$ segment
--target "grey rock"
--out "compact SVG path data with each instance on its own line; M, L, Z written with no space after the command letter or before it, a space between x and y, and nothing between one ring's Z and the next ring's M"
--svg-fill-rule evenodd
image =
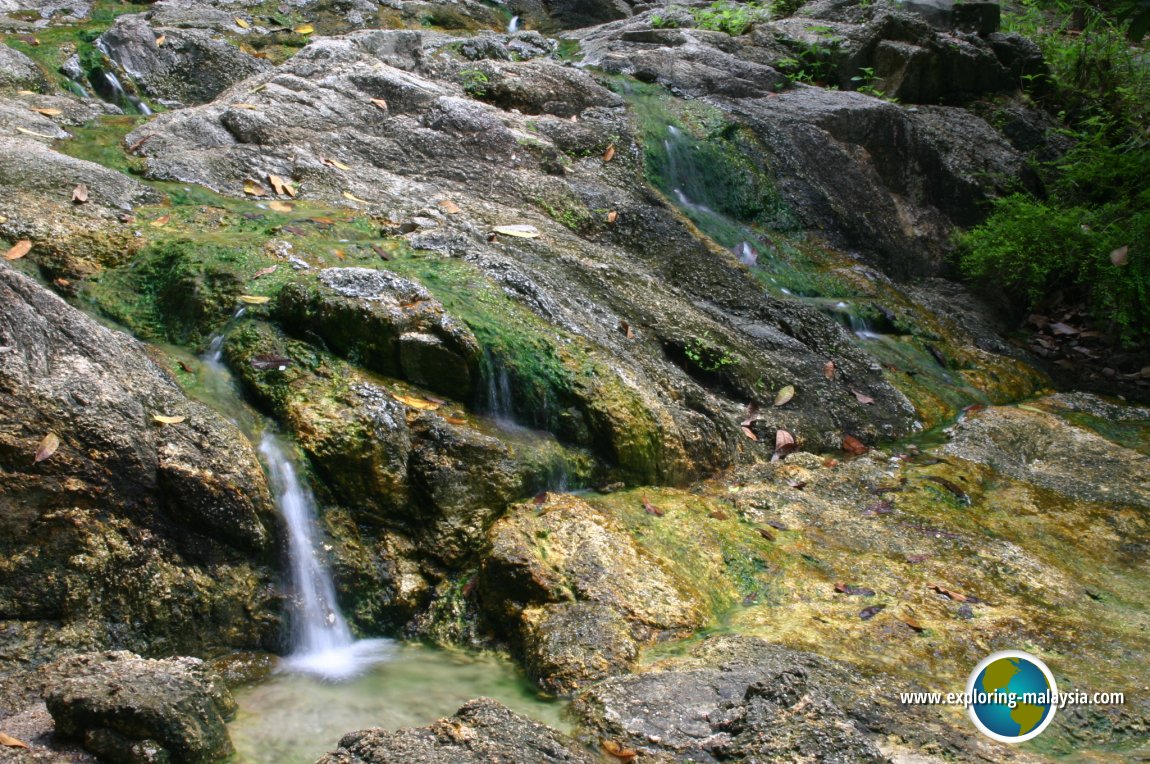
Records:
M528 673L543 689L560 694L568 694L588 684L613 676L629 672L638 657L639 649L627 620L615 609L595 602L551 604L525 610L523 614L523 651L525 667Z
M43 73L32 60L22 53L4 45L0 44L0 90L40 89L46 85Z
M225 724L236 712L236 703L220 679L196 658L149 660L125 651L71 656L43 669L45 703L53 718L58 735L82 741L85 748L111 764L155 764L162 761L174 764L212 764L233 752Z
M468 702L453 716L425 727L390 732L374 729L350 733L340 740L339 748L320 759L316 764L389 764L393 762L425 762L429 764L485 764L496 761L508 764L595 764L600 759L588 753L556 731L516 714L494 700L479 699Z

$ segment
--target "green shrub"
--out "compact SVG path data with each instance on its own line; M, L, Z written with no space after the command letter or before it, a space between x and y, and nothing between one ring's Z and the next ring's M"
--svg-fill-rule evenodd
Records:
M697 28L724 32L732 36L738 36L747 33L755 22L769 19L770 15L769 11L755 3L740 3L729 0L718 0L707 7L691 9Z

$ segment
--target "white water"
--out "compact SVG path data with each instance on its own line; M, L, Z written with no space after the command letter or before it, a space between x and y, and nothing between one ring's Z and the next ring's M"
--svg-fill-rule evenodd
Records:
M313 496L298 476L294 465L273 435L265 433L259 446L266 462L277 505L283 517L288 535L288 549L294 605L291 615L293 651L281 664L284 669L314 675L327 680L339 681L357 676L370 666L389 657L392 650L392 640L378 639L356 641L338 607L333 580L330 572L316 552L314 529L316 508Z
M514 34L519 30L520 20L520 16L513 16L508 25L507 30L507 34Z

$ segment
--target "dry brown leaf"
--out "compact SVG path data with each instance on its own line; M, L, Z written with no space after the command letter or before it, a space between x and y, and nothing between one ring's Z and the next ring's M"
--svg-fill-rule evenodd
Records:
M741 429L744 435L751 440L757 442L759 439L752 429L747 426L741 426Z
M418 410L435 411L439 409L442 404L425 399L398 393L392 393L393 397L408 406Z
M53 108L35 108L34 111L42 115L50 117L58 116L64 113L61 109Z
M1110 257L1112 264L1119 267L1124 266L1128 263L1129 248L1127 244L1121 247L1114 250L1110 253Z
M368 201L355 196L349 192L343 192L342 195L346 200L367 204L371 204Z
M836 371L836 367L833 361L827 361L823 368L824 377L828 380L833 380L835 376Z
M157 414L153 414L152 417L153 421L161 424L170 425L180 424L186 420L186 416L169 416Z
M244 181L244 193L251 196L262 196L267 195L267 190L258 182L254 180L248 179Z
M381 110L386 111L389 109L388 104L386 100L381 98L370 98L371 103Z
M57 450L60 444L59 437L53 433L48 433L40 442L34 455L34 463L38 463L51 457Z
M271 298L267 296L243 295L239 295L238 299L244 303L252 305L259 305L268 303Z
M446 422L452 425L457 426L461 426L467 424L466 418L461 417L445 416L444 418Z
M0 732L0 745L7 747L29 749L29 746L25 743L2 732Z
M451 199L445 199L438 202L438 206L447 214L452 215L461 213L462 209Z
M328 158L320 159L322 163L340 170L346 171L351 169L350 166L338 160Z
M899 619L906 625L916 632L920 633L924 631L925 627L917 620L909 616L904 615Z
M844 434L842 438L842 446L843 450L853 455L861 455L866 453L870 449L857 438L850 435Z
M647 514L658 517L662 517L666 514L662 509L649 502L648 498L645 495L641 497L641 502L644 510Z
M239 17L234 17L235 24L243 29L250 29L250 23L243 19Z
M875 399L862 393L852 389L851 391L854 395L860 404L867 405L875 403Z
M160 35L155 39L155 43L157 47L161 47L165 44L166 40L166 35Z
M277 200L272 200L268 205L269 209L279 212L291 212L295 207L290 203Z
M10 249L5 253L5 259L11 261L22 258L28 254L32 247L31 241L25 239L19 241Z
M256 279L274 273L278 269L279 265L273 265L258 270L258 271L253 274L252 279Z
M792 400L795 394L795 387L792 385L787 385L780 389L774 401L773 405L776 407L782 406Z
M271 185L277 195L283 195L287 194L287 189L284 181L280 176L273 174L269 174L267 177L268 181Z
M638 752L634 749L628 748L617 742L612 740L603 739L601 742L602 750L609 755L624 762L630 762L638 756Z
M929 584L928 588L939 594L947 597L953 601L962 602L966 602L969 598L965 595L956 591L950 590L938 584Z
M618 217L618 212L615 210L611 210L607 215L606 219L608 224L614 224Z
M133 154L146 144L150 140L156 135L154 134L148 134L131 145L128 149L128 153L133 153Z
M171 219L170 215L166 214L157 218L151 222L151 226L156 227L164 227L169 223Z
M796 444L795 440L792 434L785 430L779 429L776 433L776 443L775 447L776 451L782 451L786 449L794 447Z
M89 191L86 185L81 183L74 188L72 194L72 201L78 203L85 203L89 201Z
M308 35L312 34L315 30L313 24L303 24L294 28L293 31L297 34L304 35Z
M614 143L613 143L608 146L603 155L603 162L611 162L616 154L616 147Z

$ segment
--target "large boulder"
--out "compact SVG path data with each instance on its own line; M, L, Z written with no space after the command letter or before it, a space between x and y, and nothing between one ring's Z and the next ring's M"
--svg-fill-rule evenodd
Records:
M160 761L176 764L214 764L234 752L224 723L234 717L237 705L221 679L196 658L149 660L124 651L71 656L44 668L44 697L60 737L82 740L84 747L109 764L153 764Z
M403 729L394 732L372 729L349 733L340 740L338 749L321 758L317 764L383 764L400 761L423 762L430 764L484 764L495 761L511 764L592 764L601 760L554 730L516 714L494 700L479 699L468 702L453 716L424 727Z
M32 60L22 53L0 43L0 90L39 89L45 85L45 78L43 73Z

